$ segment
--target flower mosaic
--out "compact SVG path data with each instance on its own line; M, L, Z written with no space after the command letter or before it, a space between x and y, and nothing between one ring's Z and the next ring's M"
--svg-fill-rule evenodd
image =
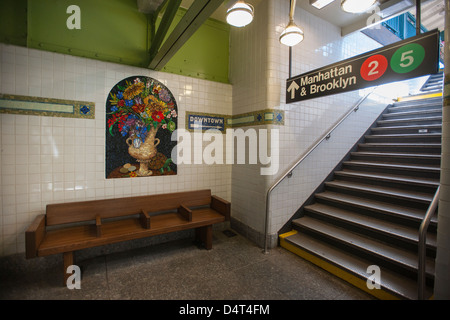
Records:
M178 114L176 102L170 90L157 80L142 76L133 76L125 79L116 84L109 93L106 105L106 127L107 131L106 152L106 178L131 177L176 174L176 166L171 159L171 153L176 142L172 141L171 136L177 127L177 120Z

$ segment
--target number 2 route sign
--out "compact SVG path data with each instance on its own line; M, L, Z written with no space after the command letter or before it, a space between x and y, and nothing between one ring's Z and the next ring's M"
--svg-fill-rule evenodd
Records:
M286 86L286 104L314 98L356 90L378 85L422 76L438 72L439 46L439 32L435 30L368 52L288 79Z

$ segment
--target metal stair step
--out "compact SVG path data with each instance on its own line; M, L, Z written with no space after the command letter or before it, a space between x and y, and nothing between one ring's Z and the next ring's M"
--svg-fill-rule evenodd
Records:
M416 253L410 252L364 236L346 230L307 216L293 220L293 224L296 229L307 230L318 236L331 240L334 243L338 243L356 250L386 261L411 272L417 272L418 266L418 258ZM426 275L432 278L434 277L434 259L426 258Z
M316 203L305 207L306 212L309 212L320 215L326 219L330 219L357 227L362 230L369 230L383 235L388 237L413 244L418 246L418 229L397 224L386 220L382 220L369 216L323 204L319 203ZM436 233L428 233L426 239L427 247L436 250Z
M393 104L393 107L410 106L414 106L427 105L435 103L438 104L442 104L442 97L435 97L423 99L419 99L411 100L411 98L423 96L423 92L416 95L407 97L409 98L408 100L398 101ZM436 93L441 93L441 91L436 91Z
M358 156L383 157L388 157L393 158L391 157L397 158L395 157L402 158L423 159L440 160L442 155L438 154L422 154L400 153L391 153L387 152L383 153L379 152L363 152L359 151L357 152L352 152L351 155Z
M394 126L376 127L371 129L371 132L374 134L386 132L395 133L404 133L402 134L409 133L441 133L442 131L442 125L440 124L433 124L429 125L414 125Z
M420 142L424 142L428 141L439 142L441 141L442 137L441 133L416 133L414 134L382 134L366 135L365 138L367 142L379 141L390 142L388 141L396 142L394 141L401 142L411 141Z
M386 174L387 173L380 174L363 172L351 170L342 170L334 172L336 177L345 177L358 178L362 180L371 180L384 181L388 183L401 183L411 185L415 185L420 187L437 188L440 183L438 179L430 179L424 178L403 176Z
M401 123L410 124L434 124L432 123L438 124L442 123L442 116L429 116L431 117L413 118L392 119L382 120L378 120L377 123L378 126L391 126L395 124L403 124Z
M405 112L403 111L414 110L426 110L432 108L432 109L437 108L441 108L442 111L442 98L438 98L440 99L436 99L433 101L425 101L414 103L409 102L401 103L397 102L389 107L387 109L388 113Z
M402 153L376 152L370 152L359 151L355 152L351 152L351 160L376 161L394 163L405 163L403 164L411 163L427 165L440 165L441 157L439 154Z
M392 149L397 152L420 153L428 153L441 154L441 143L389 143L373 142L371 143L364 143L358 144L359 150L367 150L367 149L371 150L375 149L381 152L391 152Z
M389 198L406 200L413 202L419 202L427 204L432 201L433 195L431 194L419 192L402 190L402 189L379 186L370 185L363 183L359 183L344 181L335 180L335 181L326 182L325 185L326 187L334 190L338 190L342 189L350 191L354 194L360 194L360 193L368 195L369 194L381 196Z
M409 118L417 116L424 117L422 116L438 115L442 115L442 107L438 108L431 108L423 110L415 110L405 111L394 110L397 112L388 112L383 114L382 118L385 119L390 119L403 117L404 118Z
M433 173L440 173L440 166L422 166L402 164L383 163L379 162L359 161L345 161L342 163L346 166L362 167L369 168L382 168L395 170L408 171L413 171Z
M366 282L372 274L367 272L369 266L373 265L376 263L342 251L318 240L308 235L300 233L296 233L285 238L281 242L282 246L286 244L295 248L298 248L330 264L329 271L346 279L346 276L341 274L333 268L334 266ZM417 285L415 281L384 268L380 267L381 271L380 280L380 288L401 299L408 299L412 300L417 299ZM327 269L327 266L320 265L324 268ZM429 291L427 296L432 295Z
M379 214L385 217L393 217L402 219L413 222L418 225L422 222L425 214L425 210L416 208L406 207L392 203L388 203L381 201L358 197L356 196L328 191L315 194L316 199L320 202L339 204L348 207L355 208L354 211L358 210L362 210L367 214L373 213L375 214ZM435 214L429 224L435 227L437 224L437 217Z

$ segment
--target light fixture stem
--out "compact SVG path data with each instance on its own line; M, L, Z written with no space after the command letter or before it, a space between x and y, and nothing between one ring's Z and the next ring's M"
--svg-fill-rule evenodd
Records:
M290 21L293 21L294 19L295 8L296 4L296 0L290 0L290 11L289 15Z
M421 0L416 0L416 35L417 35L421 34Z
M292 76L292 48L293 47L289 46L289 78L293 77Z

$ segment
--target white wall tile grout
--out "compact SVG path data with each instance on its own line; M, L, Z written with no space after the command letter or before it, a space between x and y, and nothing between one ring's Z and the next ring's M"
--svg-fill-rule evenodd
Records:
M25 231L36 215L45 212L45 205L50 203L89 200L182 191L200 188L211 188L212 192L231 201L231 166L205 166L199 175L196 166L178 165L178 175L171 177L158 177L119 179L105 179L105 106L108 93L117 82L129 76L138 75L150 76L166 84L176 98L179 113L183 115L187 111L232 114L232 89L231 85L196 79L138 68L8 45L0 44L0 93L95 102L96 110L95 120L8 114L0 114L1 151L0 162L2 169L0 176L1 191L0 202L0 256L24 251ZM185 128L184 115L178 118L178 128Z

